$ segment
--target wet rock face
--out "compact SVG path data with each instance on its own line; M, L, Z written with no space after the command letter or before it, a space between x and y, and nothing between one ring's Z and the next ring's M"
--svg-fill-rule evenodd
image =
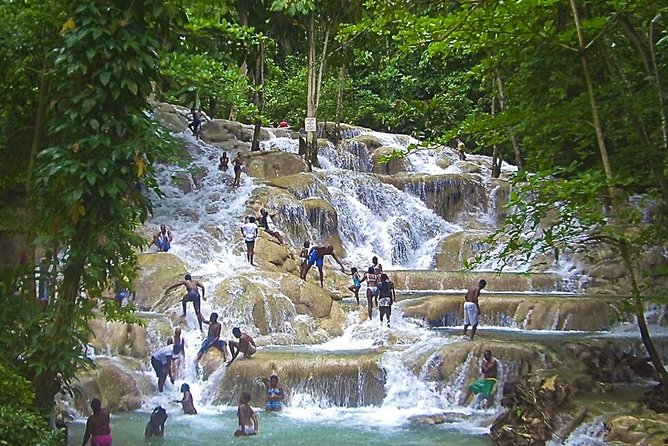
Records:
M298 174L307 171L307 166L304 160L301 156L295 154L278 151L265 151L261 152L254 152L250 153L247 163L246 170L248 174L254 177L262 179L271 179Z
M98 358L95 362L97 368L80 374L74 387L79 390L75 394L74 402L76 409L87 414L90 410L89 403L92 398L98 398L102 401L103 407L108 406L111 412L118 412L135 410L140 408L142 403L142 395L134 374L108 359Z
M181 281L186 273L186 267L182 260L173 254L167 253L148 253L138 255L139 270L135 286L136 295L134 302L135 306L141 309L159 310L164 311L180 301L182 294L180 289L172 292L167 296L163 294L166 288L176 282ZM178 243L177 239L172 243ZM181 294L177 295L177 291Z
M166 128L169 132L182 132L187 128L188 120L183 116L183 112L172 105L167 103L158 103L154 105L153 118Z
M295 354L259 351L252 359L237 359L228 369L213 392L212 404L237 404L241 388L251 393L251 405L263 407L266 396L265 388L259 377L269 377L273 372L278 375L280 384L285 386L288 396L288 405L290 400L310 399L328 405L347 407L356 407L380 404L384 397L384 373L379 364L379 354L373 353L352 356L340 355L315 356L307 354Z
M536 330L578 330L591 331L606 330L610 328L610 321L617 317L622 300L585 297L569 298L547 297L501 296L487 296L483 294L479 299L481 310L480 325L500 326ZM406 304L403 316L420 318L426 321L432 326L463 326L463 296L438 295L423 299L416 299Z

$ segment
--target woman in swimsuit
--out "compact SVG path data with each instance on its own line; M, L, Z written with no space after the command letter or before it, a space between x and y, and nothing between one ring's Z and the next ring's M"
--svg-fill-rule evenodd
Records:
M235 436L256 435L259 431L259 424L258 419L252 408L249 404L251 397L248 392L242 392L240 399L240 403L238 407L237 414L239 423L239 427L234 434Z
M272 374L269 379L265 378L262 378L263 383L265 384L266 388L267 399L265 405L265 410L268 412L277 411L281 411L283 407L283 401L285 397L283 386L278 384L278 375Z
M347 288L354 293L354 298L355 296L358 306L359 304L359 291L361 287L361 281L365 280L360 278L358 271L356 267L352 267L351 269L352 285L351 285Z
M238 187L240 186L240 179L242 168L244 162L243 160L242 153L240 152L239 151L235 159L233 160L235 177L233 184L233 186Z
M368 307L368 313L369 319L372 319L373 299L377 297L378 287L377 289L378 275L373 266L370 266L365 274L364 279L366 280L367 284L366 294Z

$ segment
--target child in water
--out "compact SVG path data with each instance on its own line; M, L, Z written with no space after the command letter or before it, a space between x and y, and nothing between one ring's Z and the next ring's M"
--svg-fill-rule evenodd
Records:
M248 392L242 392L240 399L240 403L237 412L239 427L236 432L235 430L234 436L256 435L259 431L259 424L258 419L252 408L249 404L251 397Z
M182 409L185 414L194 415L198 413L194 407L192 394L191 393L188 384L184 383L179 390L184 394L182 400L174 400L174 402L182 404Z
M352 285L349 286L348 289L353 292L358 305L359 305L359 291L361 287L361 280L359 275L358 270L355 266L351 268Z

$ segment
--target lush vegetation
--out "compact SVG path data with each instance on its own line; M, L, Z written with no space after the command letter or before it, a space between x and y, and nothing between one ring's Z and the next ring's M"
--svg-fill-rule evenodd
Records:
M644 248L666 242L668 123L667 75L668 5L650 0L534 0L521 2L377 0L261 0L208 2L199 0L95 0L83 3L66 0L10 0L0 3L0 76L4 83L0 91L0 228L23 233L48 260L61 279L50 284L59 295L48 312L35 305L16 304L15 299L34 299L34 250L27 249L26 269L6 272L1 296L16 317L2 319L3 333L16 341L4 367L30 381L36 397L25 404L48 413L53 395L69 382L85 359L81 354L92 312L81 291L98 297L115 282L131 283L136 262L134 249L144 243L134 232L151 210L143 192L156 187L151 168L157 158L169 156L168 138L147 119L148 96L201 108L211 116L268 124L287 118L297 128L306 116L420 136L431 142L451 142L456 136L466 141L468 150L494 155L497 160L508 160L537 175L519 176L512 201L519 211L494 241L508 246L505 254L577 246L583 240L609 243L620 252L635 283L633 300L636 313L646 295L637 262ZM627 207L628 198L639 193L654 213L649 221ZM545 226L542 216L556 211L555 223L530 240L524 237L526 225Z

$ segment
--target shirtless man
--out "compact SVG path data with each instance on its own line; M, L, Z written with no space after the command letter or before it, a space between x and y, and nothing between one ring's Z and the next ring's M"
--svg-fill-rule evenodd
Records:
M173 238L171 231L163 224L161 223L159 232L153 236L153 240L151 244L155 244L159 252L166 252L170 249Z
M200 299L204 298L205 290L203 285L198 281L193 281L191 275L187 274L184 281L172 285L165 290L165 294L171 290L180 286L185 286L187 293L182 299L182 303L183 313L182 317L186 318L186 306L188 302L192 302L195 312L197 316L200 329L201 331L203 329L202 324L202 317L200 309L201 305ZM202 291L201 298L198 290L198 286Z
M222 325L217 320L219 315L215 312L210 315L210 321L202 320L203 323L209 325L207 337L204 341L197 355L197 361L199 361L203 354L212 347L214 347L223 352L224 358L227 361L226 346L226 342L219 339L220 337Z
M328 255L332 256L336 262L340 265L341 271L345 273L345 269L343 264L336 256L332 245L325 246L314 246L310 248L309 255L306 266L302 272L302 280L306 280L307 274L314 263L317 266L319 273L320 284L322 288L323 286L324 273L323 275L324 256Z
M248 334L244 333L236 326L232 331L234 336L239 340L239 342L232 340L228 343L232 357L227 363L226 366L230 365L238 355L240 353L242 353L246 359L250 359L252 355L256 352L256 346L254 341Z
M480 309L478 299L480 292L486 285L486 281L484 279L479 281L478 286L469 288L465 296L464 311L464 330L463 335L466 336L469 325L472 325L472 331L470 339L473 340L476 332L480 313Z
M483 378L469 385L469 391L475 394L482 394L485 399L485 404L488 408L494 400L494 392L497 383L498 367L498 361L492 355L491 350L484 350L483 357L481 364L480 371Z

